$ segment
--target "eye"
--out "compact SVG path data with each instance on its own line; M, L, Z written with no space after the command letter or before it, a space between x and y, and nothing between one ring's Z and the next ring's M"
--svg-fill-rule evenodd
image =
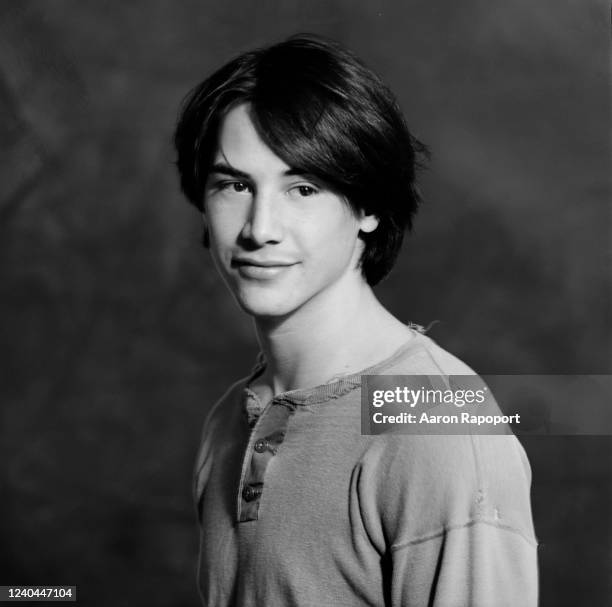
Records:
M296 186L292 188L292 191L296 193L299 197L307 197L312 196L318 193L320 191L312 185L302 184Z
M240 181L227 181L219 184L219 189L238 193L242 193L250 191L250 187L247 183Z
M231 180L215 180L210 183L210 193L212 194L216 193L226 195L243 194L253 191L251 186L247 181Z

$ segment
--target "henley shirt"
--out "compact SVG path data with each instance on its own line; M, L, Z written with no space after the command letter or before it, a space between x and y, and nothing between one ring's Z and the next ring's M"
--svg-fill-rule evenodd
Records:
M207 417L195 468L194 491L200 534L198 582L203 604L210 607L433 606L531 607L537 605L537 555L530 503L531 472L525 452L514 435L362 435L360 401L361 374L474 375L473 370L415 330L411 339L390 357L365 370L310 389L285 392L262 404L248 384L263 371L266 362L261 354L251 376L239 381L215 404Z

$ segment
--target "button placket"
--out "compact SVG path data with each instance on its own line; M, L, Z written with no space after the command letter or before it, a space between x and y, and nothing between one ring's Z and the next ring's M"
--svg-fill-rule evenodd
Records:
M257 520L261 500L265 487L264 479L270 460L277 454L279 445L283 442L289 418L293 412L293 408L281 406L273 401L263 410L252 431L245 455L238 499L238 522Z

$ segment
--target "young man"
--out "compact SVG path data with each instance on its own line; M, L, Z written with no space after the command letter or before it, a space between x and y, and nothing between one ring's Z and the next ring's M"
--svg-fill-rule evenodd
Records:
M524 452L514 436L365 436L360 433L360 378L362 374L474 374L470 369L423 334L392 316L377 300L371 288L390 271L418 204L414 170L423 147L411 136L390 91L357 58L334 43L310 36L296 36L280 44L238 56L194 89L184 103L175 136L182 190L204 216L206 240L217 268L240 307L253 318L262 352L251 375L233 385L208 414L195 470L195 496L200 527L199 586L205 606L311 606L502 605L528 607L537 603L536 548L529 501L530 471Z

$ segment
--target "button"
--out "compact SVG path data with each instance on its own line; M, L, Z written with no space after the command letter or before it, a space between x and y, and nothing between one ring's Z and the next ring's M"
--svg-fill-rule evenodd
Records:
M265 439L258 439L254 444L254 450L258 453L262 453L266 451L269 447L269 442Z
M257 499L261 496L262 490L260 487L255 487L248 485L244 487L242 494L244 501L250 502Z

